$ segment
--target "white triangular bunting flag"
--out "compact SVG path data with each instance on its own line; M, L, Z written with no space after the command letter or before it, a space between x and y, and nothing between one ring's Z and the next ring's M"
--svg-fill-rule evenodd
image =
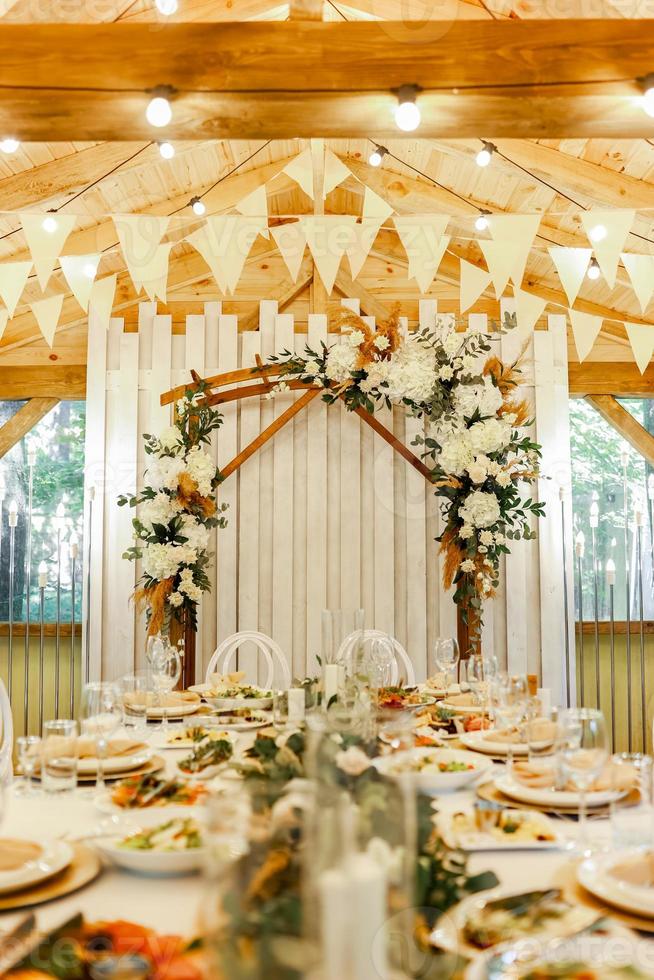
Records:
M259 232L263 237L269 240L268 219L268 206L266 189L265 185L261 185L239 202L235 207L240 213L249 217L261 219L261 226Z
M524 291L514 286L514 294L517 323L519 331L527 334L533 330L544 309L548 301L532 293Z
M590 352L602 326L603 317L583 313L570 309L569 313L575 344L580 362L584 361Z
M76 222L76 215L21 213L20 218L22 227L31 256L37 273L37 277L42 290L46 288L55 264L66 241ZM51 224L53 230L48 230Z
M261 227L259 218L233 215L218 215L207 218L204 226L186 238L201 254L209 266L218 284L223 292L234 292L248 256Z
M375 192L366 186L364 196L362 215L364 219L371 218L378 219L381 225L394 211L392 206ZM445 223L443 230L446 226Z
M352 278L357 277L371 250L379 230L380 224L379 218L363 219L362 223L353 225L354 240L346 246L346 250Z
M9 313L9 317L13 317L17 305L26 283L33 264L31 261L22 262L0 263L0 295Z
M51 297L36 301L30 304L31 309L36 319L41 332L48 345L52 348L55 334L61 312L64 296L62 292Z
M415 278L422 293L426 293L430 287L441 261L450 239L444 232L449 222L449 215L434 215L425 217L411 216L394 217L393 221L408 258L408 276Z
M516 259L511 272L512 281L518 288L521 286L528 257L540 224L541 216L537 214L518 215L514 214L493 214L489 218L490 231L495 241L511 242Z
M151 278L150 267L161 260L158 250L163 236L168 229L169 217L130 214L115 216L113 218L125 262L137 292L141 289L146 277Z
M625 327L632 350L637 364L641 374L645 372L651 360L654 353L654 325L647 325L625 322Z
M173 243L163 243L158 246L154 254L142 271L142 287L152 302L159 298L164 304L166 301L169 258Z
M483 254L494 285L496 296L499 300L503 294L516 266L520 264L523 251L522 243L518 242L479 240L478 244Z
M592 250L588 248L582 248L555 246L549 246L548 251L555 266L570 306L574 305L590 261Z
M336 187L353 174L343 162L331 151L328 148L325 152L324 163L323 194L324 198Z
M604 278L611 289L614 289L619 259L635 217L635 211L629 210L604 211L592 209L581 214L581 222L593 249Z
M7 310L0 310L0 340L4 333L9 317Z
M282 172L286 174L299 185L304 192L313 200L313 165L311 151L309 147L285 166Z
M305 233L307 242L320 277L327 293L331 293L342 257L349 243L354 240L353 226L356 220L354 216L337 215L327 216L307 216L300 219Z
M297 281L303 258L306 245L306 236L301 223L297 221L273 227L270 229L274 240L290 273L293 282Z
M60 265L69 287L82 309L87 312L92 289L101 257L101 252L87 255L60 256Z
M104 326L108 329L110 323L118 275L114 274L95 281L93 285L89 302L89 311L93 313Z
M213 247L213 236L207 225L203 225L191 234L187 235L185 240L200 254L208 266L222 294L227 292L226 278L221 263L218 259Z
M622 253L622 261L628 274L635 294L644 314L654 291L654 255L644 254Z
M491 274L485 270L462 259L460 261L460 312L461 314L468 310L488 287L491 281Z

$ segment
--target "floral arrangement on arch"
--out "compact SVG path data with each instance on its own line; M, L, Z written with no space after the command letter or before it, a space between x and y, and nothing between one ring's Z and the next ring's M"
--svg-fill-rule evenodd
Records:
M206 571L211 557L208 549L211 529L226 526L226 504L217 506L215 492L223 477L205 446L209 443L211 434L222 424L222 415L204 402L205 385L199 384L177 401L174 424L161 432L159 436L144 434L144 449L150 460L146 470L147 485L134 496L120 496L117 504L139 509L132 522L136 543L122 555L130 561L141 560L143 572L135 594L136 605L146 605L149 635L168 633L174 643L180 638L185 625L197 629L197 603L211 586Z
M410 333L403 329L397 308L387 321L372 328L358 315L344 311L338 322L342 341L315 351L307 346L301 356L286 350L269 359L283 374L275 390L284 391L289 376L324 388L323 400L332 403L341 398L349 410L362 408L372 413L379 406L403 405L408 413L425 421L425 435L413 443L424 447L424 458L432 462L432 482L441 501L444 529L438 540L444 557L443 584L446 589L455 587L454 597L471 629L471 646L476 649L484 600L493 596L498 585L501 555L509 553L508 540L535 538L530 518L543 516L545 506L526 490L538 477L541 451L526 431L533 423L528 403L516 395L520 379L519 360L507 366L491 355L491 335L470 327L459 331L451 318L438 317L433 327ZM495 334L515 328L515 317L507 313Z

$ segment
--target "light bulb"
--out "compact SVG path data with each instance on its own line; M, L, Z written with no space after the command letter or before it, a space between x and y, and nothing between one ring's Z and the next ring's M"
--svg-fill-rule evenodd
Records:
M178 9L178 0L155 0L155 4L158 11L164 16L170 16L176 13Z
M589 236L592 242L599 242L605 239L608 233L606 228L603 224L599 224L590 229Z
M58 224L56 220L53 216L49 215L43 220L42 225L43 230L51 234L57 230Z
M371 166L378 167L382 162L383 158L388 152L386 148L381 146L376 146L370 155L368 161Z
M399 88L398 93L398 104L395 110L395 122L399 129L406 132L413 131L419 126L421 119L420 111L416 103L416 98L418 90L415 85L406 85Z
M175 155L175 149L173 145L169 142L163 142L159 144L159 151L162 158L167 159L172 159Z
M654 118L654 73L649 73L643 80L641 84L643 93L642 97L640 101L643 109L647 115Z
M596 280L600 277L601 271L599 266L595 258L592 258L587 271L587 278L590 280Z
M159 128L166 126L172 120L172 111L170 103L167 98L160 96L155 96L149 103L146 110L146 120L153 126Z
M89 262L84 265L82 270L85 277L92 280L95 278L97 271L97 266Z
M476 162L478 166L483 168L490 164L493 152L495 148L492 143L484 142L483 147L476 156Z
M13 138L4 138L0 143L0 151L6 154L11 154L17 151L20 145L19 141Z
M206 206L202 200L197 197L191 198L190 204L194 213L199 216L205 215L206 211Z
M477 218L475 222L475 226L476 230L481 231L487 230L489 225L488 219L485 214L480 214Z

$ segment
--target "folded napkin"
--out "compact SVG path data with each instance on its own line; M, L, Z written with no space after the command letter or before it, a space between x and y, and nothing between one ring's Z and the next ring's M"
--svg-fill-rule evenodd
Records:
M197 693L189 691L173 691L167 694L162 694L158 696L152 692L132 694L125 695L124 699L125 705L143 705L144 703L149 707L178 707L183 704L191 704L200 703L201 698Z
M512 727L499 730L493 729L487 732L484 737L489 741L503 743L516 743L527 744L527 734L525 728ZM557 732L557 724L544 718L531 721L529 735L532 742L544 742L553 741Z
M239 686L246 675L244 671L237 671L227 674L213 673L211 676L211 683L214 688Z
M592 785L589 792L600 792L614 790L622 792L629 791L637 785L637 772L634 766L618 766L608 763ZM513 768L515 778L522 784L532 788L549 788L552 783L552 774L537 767L533 769L529 762L523 761L515 761ZM577 788L571 781L562 788L566 791L576 792Z
M107 745L106 758L115 757L128 756L140 751L147 749L146 744L138 740L122 738L124 739L110 739ZM77 741L77 753L79 759L93 758L97 758L97 745L96 740L87 736L80 736Z
M0 839L0 872L14 871L24 866L27 862L36 860L40 858L43 852L42 847L35 842L27 840L15 839Z
M482 710L483 706L475 697L472 693L462 693L460 694L448 695L447 700L448 704L461 707L478 707Z

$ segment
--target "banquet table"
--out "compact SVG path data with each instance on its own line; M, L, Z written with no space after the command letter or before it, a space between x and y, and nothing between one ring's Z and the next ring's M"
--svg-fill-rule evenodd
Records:
M91 921L116 918L130 920L167 932L192 936L200 927L200 913L204 892L203 876L150 877L122 870L107 864L101 875L80 891L35 908L40 927L57 926L69 916L81 911ZM66 835L72 838L93 834L102 816L94 805L92 789L83 788L70 795L24 797L10 791L2 833L4 837L56 837ZM481 852L469 855L469 870L474 873L489 869L495 872L502 887L519 892L552 886L560 870L571 858L564 850L533 851L522 850L514 853ZM472 804L475 795L473 790L441 795L438 800L439 812L457 811ZM596 844L606 846L610 845L610 820L596 817L589 822L589 834ZM168 775L174 774L176 760L187 754L187 749L164 751ZM0 928L7 928L19 917L16 912L1 914ZM566 819L559 824L571 838L576 834L577 823ZM234 751L240 752L251 742L252 736L240 735ZM138 813L130 812L129 819L138 822ZM499 772L504 767L496 763Z

